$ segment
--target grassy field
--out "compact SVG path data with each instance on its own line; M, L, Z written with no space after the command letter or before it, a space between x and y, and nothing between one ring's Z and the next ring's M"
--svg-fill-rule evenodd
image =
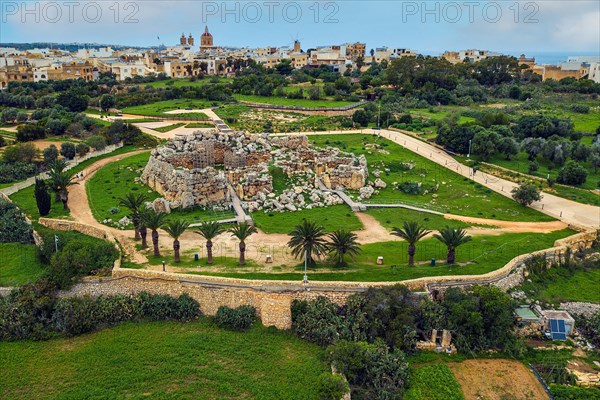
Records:
M397 227L401 228L404 221L414 221L418 222L426 228L431 230L434 229L439 229L447 226L459 228L466 228L474 225L456 220L447 219L440 215L432 214L401 208L384 208L376 209L370 208L365 213L370 215L377 219L383 226L391 230L392 228Z
M597 285L600 281L600 268L586 269L582 268L572 272L564 268L551 268L541 276L532 276L518 289L524 291L529 298L552 304L558 304L562 302L574 301L600 303L600 290Z
M181 127L187 124L183 123L177 123L175 124L174 124L162 127L152 128L154 130L158 132L165 133L170 131Z
M184 87L197 87L217 83L224 83L231 82L233 79L218 77L220 78L213 77L196 80L192 82L188 79L174 79L164 80L141 84L143 86L150 86L156 88L162 88L173 87L177 88Z
M318 115L307 115L291 112L266 110L262 109L254 109L248 106L239 104L233 105L226 105L215 110L216 114L228 123L231 127L248 131L254 133L264 132L268 127L268 131L277 133L284 132L321 132L331 130L340 130L342 121L349 120L349 117L342 116L334 117L329 117Z
M308 137L315 146L334 146L357 155L364 154L368 161L370 174L377 170L382 171L381 178L388 186L372 197L371 202L400 202L410 205L414 205L446 213L493 219L519 221L548 221L552 218L532 209L520 206L511 199L496 193L475 182L412 152L391 141L371 135L352 134L354 135L316 135ZM421 183L423 188L432 191L427 194L408 194L393 188L393 182L402 183L406 182ZM414 164L414 168L405 171L402 163ZM380 146L376 149L368 149L374 145ZM437 191L431 189L439 186ZM387 167L390 171L384 172Z
M510 160L506 160L505 157L495 157L488 161L490 163L505 168L525 174L529 174L528 169L530 163L525 152L522 152ZM598 188L597 184L600 180L600 170L594 170L589 162L583 163L582 164L588 172L587 181L579 188L591 190ZM555 180L556 180L561 167L548 168L548 162L542 159L538 159L539 170L531 175L546 179L548 175Z
M34 185L32 185L13 194L14 195L9 196L12 201L16 203L27 216L36 220L40 217L34 194ZM70 212L64 210L61 201L55 202L53 192L51 195L52 200L50 213L45 218L63 218L69 216Z
M460 387L450 368L445 364L435 364L413 367L410 371L410 385L404 396L404 400L464 400L464 396Z
M258 326L245 333L227 331L216 327L205 317L198 321L188 323L164 322L133 324L129 323L110 329L69 339L58 339L42 342L24 342L0 343L0 353L4 355L4 365L0 372L0 397L7 399L114 399L118 398L141 399L224 399L245 398L268 399L317 399L317 377L329 369L322 360L323 350L288 333Z
M258 228L267 233L288 233L293 229L295 225L299 224L305 219L312 220L317 222L324 227L326 231L332 231L336 229L357 230L361 229L362 225L358 219L347 205L337 205L324 208L317 208L309 210L302 210L294 212L289 212L279 213L277 212L267 213L260 211L253 213L252 216Z
M86 189L91 210L95 218L99 221L110 219L115 222L128 215L130 211L118 205L118 200L131 191L145 194L148 202L162 196L144 184L135 182L135 178L139 177L150 156L150 152L144 152L112 163L98 170L95 174L86 184ZM233 211L215 212L199 208L187 210L174 210L170 218L184 218L192 223L196 223L209 220L229 219L234 217Z
M407 263L407 246L405 242L384 242L365 245L361 246L362 252L355 260L349 260L350 267L344 268L336 268L329 264L320 263L310 270L309 279L319 281L397 281L428 276L483 274L499 269L516 256L534 251L552 247L556 240L574 234L572 230L562 230L547 234L516 233L493 236L477 236L470 242L457 249L457 265L449 266L440 261L446 258L446 248L433 238L423 240L417 244L416 266L408 268ZM199 273L204 274L249 279L264 279L301 280L303 267L300 263L293 272L265 272L260 267L249 272L229 271L226 266L222 272ZM376 265L377 256L384 256L384 265ZM437 258L436 266L430 266L431 258ZM274 258L275 265L279 262Z
M244 102L257 103L295 107L314 108L320 108L343 107L348 105L355 104L355 102L345 101L323 100L298 99L294 99L272 96L271 97L263 96L247 95L235 94L234 97L236 100Z
M0 263L0 286L5 287L17 286L32 282L44 274L46 269L44 265L40 262L36 254L36 247L32 244L8 243L0 243L0 259L2 259L2 263Z
M34 195L34 186L33 185L15 193L9 197L31 218L37 220L40 216L37 207ZM97 157L91 158L68 170L74 174L75 174L80 172L92 164L105 158L127 153L136 149L132 146L124 146L112 152ZM69 216L69 211L63 211L62 203L53 201L51 211L47 218L55 218ZM12 184L6 185L11 186ZM53 194L52 197L54 199Z
M214 124L206 123L190 123L186 125L186 128L214 128L215 126Z
M214 103L207 100L191 99L178 99L174 100L168 100L144 105L128 107L122 109L122 112L128 114L162 117L176 117L176 114L165 114L165 112L180 109L202 109L212 107ZM202 113L189 113L184 116L187 118L195 118L208 120L208 117Z

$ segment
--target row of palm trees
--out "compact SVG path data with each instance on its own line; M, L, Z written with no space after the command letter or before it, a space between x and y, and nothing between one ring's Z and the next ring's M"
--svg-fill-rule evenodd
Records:
M312 221L304 220L301 224L297 225L290 234L288 245L292 251L292 255L297 258L305 258L308 266L316 266L315 257L320 257L326 255L339 267L347 267L347 257L353 258L361 253L360 246L357 240L357 235L349 231L341 229L327 234L323 227ZM173 246L175 262L180 262L180 245L179 238L190 226L189 222L180 219L176 220L166 220L167 214L159 213L145 206L147 198L144 194L136 194L132 192L119 200L119 204L130 210L135 232L135 240L141 240L142 249L148 248L147 239L147 230L151 231L154 256L160 256L158 229L163 228L173 240ZM257 231L255 227L246 223L240 223L228 229L219 223L214 221L203 223L194 231L206 240L207 260L208 265L213 262L213 240L222 233L228 232L239 240L239 265L245 265L246 240ZM406 241L408 245L409 266L414 266L414 257L416 253L416 243L432 232L417 222L405 221L402 228L393 228L392 235L399 237ZM437 239L447 247L447 264L455 264L456 250L459 246L468 242L473 239L461 228L445 227L432 236Z
M159 235L158 230L162 228L173 240L174 259L176 263L180 263L180 244L179 239L189 227L190 223L182 219L172 220L167 220L167 214L157 212L151 208L147 208L145 205L147 198L144 194L138 194L131 192L119 200L119 205L128 208L131 214L131 219L134 226L136 240L141 240L141 245L142 249L148 248L147 239L147 231L150 229L153 246L153 252L154 256L160 256L159 241ZM226 231L239 240L239 250L240 254L239 261L241 265L245 264L246 239L253 234L257 232L256 228L246 223L241 223L227 229L218 222L203 222L194 232L202 236L206 241L207 255L207 264L213 263L213 241L217 236Z
M459 246L473 240L463 228L455 228L447 227L438 231L433 237L437 239L447 247L447 255L446 262L451 265L455 263L456 254L456 250ZM405 221L402 228L393 228L392 235L400 237L408 243L409 266L414 266L414 256L416 252L416 243L431 232L417 222L411 221Z
M304 220L302 224L297 225L292 232L288 245L292 250L292 255L298 258L305 257L309 266L315 266L314 256L320 256L327 253L337 266L343 267L347 266L346 257L354 257L360 253L360 246L357 241L357 236L352 232L341 230L326 234L323 227L313 222ZM417 242L432 232L417 222L405 221L402 228L393 228L392 234L401 238L408 243L409 266L414 266L414 257L416 253L416 246ZM445 227L432 236L437 239L447 247L447 264L455 264L456 250L459 246L468 242L472 239L463 228L457 228Z

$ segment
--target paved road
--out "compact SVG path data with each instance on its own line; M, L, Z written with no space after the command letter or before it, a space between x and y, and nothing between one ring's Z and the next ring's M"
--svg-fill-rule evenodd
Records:
M382 134L381 136L395 142L408 149L441 165L475 181L507 197L511 197L511 190L519 185L504 179L478 172L473 177L471 168L458 162L447 153L425 142L403 133L386 130L377 131L369 130L361 130L362 133ZM569 224L583 227L600 228L600 207L580 203L569 200L544 192L542 201L534 203L530 207ZM356 133L356 131L332 132L321 132L315 134L345 134Z

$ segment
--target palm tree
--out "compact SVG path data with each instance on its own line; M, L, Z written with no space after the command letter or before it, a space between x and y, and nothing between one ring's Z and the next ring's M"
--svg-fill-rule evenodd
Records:
M135 232L135 240L140 240L140 214L143 209L145 203L147 199L146 195L142 193L137 194L133 192L130 192L123 197L118 200L118 204L130 210Z
M213 260L212 248L213 246L212 240L218 236L224 230L221 224L215 221L210 222L204 222L198 227L198 231L195 232L203 237L206 241L207 255L207 264L212 264Z
M444 244L448 248L447 259L447 263L451 265L455 263L455 252L457 247L472 240L472 237L467 235L466 231L461 228L453 228L447 227L439 231L438 230L439 234L434 234L434 237Z
M180 245L179 238L186 230L190 226L189 222L180 219L180 220L171 221L167 221L163 228L173 239L173 243L174 257L176 263L180 263Z
M425 228L417 222L412 221L410 222L404 221L402 229L394 227L391 234L400 237L408 243L409 266L414 266L414 256L416 252L416 243L425 236L431 232Z
M68 187L72 185L79 184L74 181L74 175L66 171L62 171L62 172L51 174L50 179L52 183L51 185L54 190L56 190L56 193L63 204L63 208L66 212L69 210L68 205Z
M65 172L67 165L67 161L64 159L56 159L48 164L48 177L49 175L48 184L50 189L55 195L55 202L61 201L60 193L60 189L57 183L54 178L60 175Z
M349 231L343 230L338 230L328 234L330 241L327 245L327 248L330 253L330 257L335 260L337 267L346 267L348 263L344 260L346 255L353 257L360 253L360 246L357 242L357 235Z
M327 251L327 244L324 238L325 235L324 228L311 221L304 220L301 224L297 225L290 234L291 238L288 242L288 246L292 249L292 256L297 257L304 256L308 265L313 266L316 264L312 256L314 255L318 256Z
M168 214L163 213L158 213L152 209L146 209L141 215L144 227L152 231L151 235L153 244L153 252L156 257L160 256L159 247L159 238L158 229L164 224L166 215Z
M246 222L238 224L231 228L230 227L229 231L233 237L234 236L240 241L239 246L240 255L239 260L239 265L245 265L245 248L246 250L245 240L251 235L257 232L257 230L254 226L250 225Z

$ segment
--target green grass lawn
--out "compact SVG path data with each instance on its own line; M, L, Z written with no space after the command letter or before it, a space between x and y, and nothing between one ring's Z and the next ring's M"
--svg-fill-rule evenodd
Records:
M16 132L11 131L3 130L0 129L0 136L5 136L11 139L15 139L16 135Z
M144 193L149 202L161 196L152 190L147 186L141 183L136 183L135 178L140 176L150 156L149 152L143 152L107 165L96 172L92 178L86 184L86 190L90 207L95 218L99 221L106 219L111 219L116 222L128 214L128 210L118 205L118 199L124 197L128 192ZM111 213L109 210L117 211Z
M456 220L447 219L440 215L432 214L401 208L382 208L376 209L370 208L365 213L374 217L385 227L390 230L395 227L402 228L403 222L406 221L413 221L418 222L426 228L430 230L439 229L447 226L459 228L466 228L474 225Z
M0 287L4 287L19 286L34 281L45 273L46 268L37 257L35 245L31 244L9 243L0 243L0 258L2 261L0 264Z
M582 268L572 272L564 268L551 268L541 276L532 276L519 288L526 293L529 298L552 304L559 304L560 302L575 301L600 303L600 268L586 269Z
M385 242L363 245L361 254L354 261L349 260L350 266L344 269L337 269L330 264L321 263L310 269L309 279L319 281L363 281L367 282L388 281L398 281L429 276L484 274L499 269L516 256L543 249L553 247L555 240L572 235L573 231L567 229L547 234L515 233L492 236L477 236L470 242L457 249L457 265L449 266L439 261L446 258L446 248L433 238L423 240L417 244L416 265L412 267L407 267L407 246L405 242ZM266 272L256 269L251 272L237 272L233 271L204 273L200 271L198 274L222 276L247 279L288 280L301 280L303 267L300 261L294 272L284 272L280 273ZM384 265L376 265L377 256L384 256ZM435 268L429 264L432 258L437 260Z
M439 363L421 366L411 367L410 372L410 385L404 396L404 400L465 400L460 386L449 367L445 364Z
M183 123L177 123L175 124L174 124L162 127L152 128L154 130L163 133L169 132L170 131L181 127L187 124Z
M33 220L36 220L40 217L34 194L34 184L9 196L12 201L17 204L24 213ZM52 192L51 196L52 200L50 213L44 218L61 218L69 216L70 214L69 210L64 210L62 202L58 201L59 202L54 201L54 195Z
M188 79L174 79L164 80L140 84L143 86L149 86L155 88L162 88L173 87L177 88L184 87L196 87L203 86L211 84L218 83L227 83L232 81L232 79L219 77L220 78L211 77L197 80L192 82Z
M525 174L529 174L528 170L530 162L525 152L521 152L517 156L510 160L506 160L506 158L501 156L492 158L488 162L495 165ZM555 180L556 180L561 167L557 166L551 169L548 168L548 162L538 157L537 161L540 168L532 175L546 179L548 175ZM597 184L600 179L600 170L594 171L589 162L582 164L588 172L587 181L579 188L591 190L598 188Z
M267 399L318 399L317 384L319 374L329 371L329 367L322 361L323 350L296 337L290 333L257 326L244 333L227 331L217 327L205 317L196 322L182 323L173 322L127 323L114 328L69 339L57 339L41 342L0 342L0 352L5 360L0 371L0 397L7 399L125 399L200 399L235 399L244 398Z
M292 99L273 96L269 97L265 96L247 95L235 94L234 97L237 101L256 103L261 103L275 105L310 108L317 107L329 108L332 107L341 107L357 103L356 102L346 101L322 100L298 99Z
M371 135L351 134L353 135L322 135L308 136L312 143L317 146L334 146L357 155L364 154L367 159L370 174L377 170L382 171L381 177L387 184L387 188L380 190L380 193L373 196L370 202L400 202L446 213L485 218L518 221L550 221L552 218L532 209L520 206L516 202L448 169L414 153L391 141ZM407 194L392 187L393 182L401 183L408 182L421 182L424 188L432 188L439 184L437 192L425 194ZM415 164L413 169L402 171L401 162ZM374 143L381 145L380 149L370 149L365 146ZM384 172L387 167L391 172ZM375 179L372 174L370 179Z
M150 156L150 152L144 152L112 163L98 170L92 178L86 183L86 189L91 210L95 218L100 222L106 219L110 219L115 222L128 215L130 211L118 205L118 200L130 192L145 193L148 202L162 196L144 184L135 182L135 178L139 177ZM184 218L191 223L234 218L235 215L233 211L216 212L200 208L184 210L173 210L169 218Z
M33 185L15 193L9 197L32 219L37 220L40 216L37 207L34 195L34 186ZM132 146L124 146L114 151L97 157L91 158L68 170L74 174L75 174L80 172L92 164L102 159L113 156L127 153L136 149ZM64 217L69 215L69 211L64 211L63 208L62 203L52 201L52 208L49 215L45 216L48 218L57 218ZM51 194L53 201L54 199L53 194ZM13 184L9 184L6 186L10 186Z
M215 126L215 125L208 123L190 123L186 125L186 128L214 128Z
M162 117L169 117L173 118L177 117L177 114L165 114L166 111L181 109L202 109L211 107L216 103L207 100L195 99L178 99L174 100L168 100L144 105L128 107L122 109L121 112L128 114ZM197 112L198 113L189 113L182 116L186 118L209 119L205 114Z
M289 233L296 225L301 223L305 219L312 220L318 223L324 227L326 231L332 231L337 229L358 230L362 228L361 223L347 205L337 205L323 208L316 208L309 210L302 210L294 212L285 212L281 213L275 212L267 213L260 211L253 213L252 216L257 227L267 233Z

